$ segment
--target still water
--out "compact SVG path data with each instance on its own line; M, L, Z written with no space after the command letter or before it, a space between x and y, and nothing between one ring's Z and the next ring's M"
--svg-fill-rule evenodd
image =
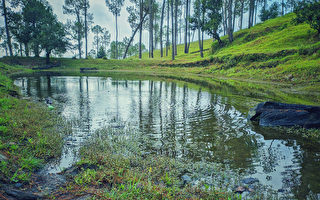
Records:
M270 186L275 190L286 191L292 194L297 198L303 199L310 195L316 198L320 199L320 148L298 140L282 137L273 129L261 128L248 122L245 115L233 105L234 95L224 96L213 89L198 87L191 87L186 83L178 83L160 80L126 80L108 77L46 76L36 76L34 77L23 77L16 79L15 84L19 86L23 95L41 100L48 97L53 99L54 104L65 118L78 120L77 126L73 128L73 135L67 137L63 156L56 164L52 164L48 170L52 173L58 172L74 163L77 158L75 154L83 142L97 129L107 126L121 129L127 126L132 126L137 128L148 137L150 142L144 146L147 151L177 158L184 158L194 161L201 161L221 163L231 169L239 171L245 177L257 178L261 184ZM252 97L242 97L243 103L250 101Z

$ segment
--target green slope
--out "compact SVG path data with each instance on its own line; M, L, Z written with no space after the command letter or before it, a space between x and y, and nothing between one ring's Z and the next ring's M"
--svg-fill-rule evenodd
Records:
M184 54L184 45L178 45L178 55L175 61L170 60L170 50L168 57L160 58L160 50L155 50L155 61L166 60L167 66L197 66L206 65L201 73L206 73L231 77L254 78L254 79L284 81L302 82L309 81L318 82L320 79L320 39L315 30L311 29L308 24L302 24L296 25L291 22L296 15L292 13L287 15L258 24L250 29L245 29L234 33L234 42L229 45L227 36L222 37L223 42L225 43L224 47L220 48L217 43L210 40L204 41L204 49L211 49L206 51L202 59L197 51L199 50L197 41L192 43L189 54ZM145 60L149 60L146 53L144 54ZM211 62L208 65L207 61Z

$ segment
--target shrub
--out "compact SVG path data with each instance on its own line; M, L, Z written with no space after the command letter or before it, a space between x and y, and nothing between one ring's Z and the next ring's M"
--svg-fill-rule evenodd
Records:
M301 23L305 22L309 24L311 27L312 28L318 31L318 35L320 35L320 11L319 13L320 7L320 1L318 0L304 0L300 2L299 1L294 11L295 12L297 16L294 20L295 23Z
M262 9L259 16L261 20L261 21L265 21L269 19L272 19L277 17L279 13L279 6L277 2L274 2L270 7L269 9L262 8Z

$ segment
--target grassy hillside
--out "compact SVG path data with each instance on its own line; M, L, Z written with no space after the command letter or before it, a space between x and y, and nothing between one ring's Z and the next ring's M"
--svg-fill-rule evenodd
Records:
M222 37L224 47L219 47L217 43L212 41L212 39L204 41L204 58L201 58L199 54L198 42L190 43L190 54L184 54L184 45L178 45L178 54L175 61L171 61L171 51L169 50L168 56L160 58L160 50L155 50L153 59L148 58L148 52L143 54L143 59L139 60L137 56L131 57L124 60L82 59L52 59L54 64L60 64L60 66L52 70L62 71L73 71L88 67L103 70L167 74L179 76L184 76L188 74L219 78L262 81L272 81L298 84L300 83L319 84L320 80L320 39L315 30L311 29L307 24L294 25L292 21L296 15L292 13L287 15L258 24L250 29L245 29L234 33L234 42L229 44L227 36ZM11 64L33 66L45 61L44 59L24 58L2 58L1 61Z
M294 25L291 21L296 15L292 13L287 15L258 24L252 28L239 31L234 34L234 42L229 44L227 36L221 37L225 44L223 48L220 48L217 43L210 40L204 41L204 50L210 47L210 51L205 51L204 58L200 57L199 53L194 53L199 50L198 46L198 42L192 42L189 54L184 54L184 45L178 45L178 55L175 61L170 61L171 55L171 51L167 57L161 59L172 66L201 66L203 62L205 66L202 72L217 75L221 75L231 77L238 77L268 80L301 82L310 81L320 81L320 39L315 30L311 29L309 25L305 24ZM157 61L161 60L160 55L160 51L156 50L154 54ZM145 52L143 60L150 60ZM195 63L195 65L185 63ZM133 60L137 58L129 58Z

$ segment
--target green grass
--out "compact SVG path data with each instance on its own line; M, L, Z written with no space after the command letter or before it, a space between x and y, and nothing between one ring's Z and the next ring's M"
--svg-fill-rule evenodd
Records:
M241 195L236 194L231 191L233 184L237 184L240 179L238 174L226 168L222 168L220 164L186 161L174 159L159 155L145 153L142 147L149 140L136 130L132 128L124 130L108 128L104 128L97 131L89 141L80 149L81 155L81 159L75 166L73 170L68 169L65 173L68 177L68 184L52 197L61 199L66 198L70 199L77 196L84 196L88 194L92 195L92 199L188 199L241 199ZM185 183L181 177L187 173L194 180L199 180L205 174L211 174L212 180L204 180L200 181L195 185L192 183ZM266 194L262 194L258 192L253 192L250 196L254 199L267 199Z
M8 66L0 63L0 154L8 158L0 161L0 180L6 183L19 182L26 182L30 181L32 173L49 159L58 157L61 153L63 141L62 139L61 130L58 130L57 125L60 125L61 119L57 118L55 113L49 111L47 107L38 103L20 99L19 94L11 79L8 76L18 72L25 71L21 68Z
M187 74L211 76L217 78L223 78L240 79L246 81L250 80L261 81L284 82L292 84L319 84L320 80L320 38L315 30L311 29L308 24L301 24L297 25L292 22L296 14L291 13L284 16L269 20L263 23L258 24L250 29L244 29L234 33L234 41L230 44L226 35L221 38L224 44L224 47L219 47L216 41L214 42L210 39L204 41L204 58L200 58L198 43L197 41L191 43L190 48L190 53L184 55L184 45L182 44L177 46L178 54L173 62L171 59L171 50L169 50L168 56L160 57L160 50L154 50L154 59L148 58L148 52L143 53L143 57L140 61L137 56L130 57L124 60L82 59L69 59L63 58L51 60L55 63L60 63L61 66L49 70L62 71L79 71L80 68L96 68L101 71L122 71L143 73L166 74L181 76ZM16 65L43 65L45 59L23 58L2 58L0 61Z

